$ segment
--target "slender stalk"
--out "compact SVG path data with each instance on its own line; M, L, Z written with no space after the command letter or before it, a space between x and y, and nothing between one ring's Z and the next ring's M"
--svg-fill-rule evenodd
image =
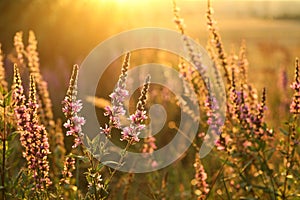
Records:
M96 184L96 180L94 178L93 182L93 186L95 191L94 195L94 199L97 200L98 200L98 196ZM93 171L94 171L94 170L93 169Z
M98 194L96 185L96 181L97 180L93 179L93 186L95 191L94 195L95 199L96 200L100 199L98 198ZM93 174L96 170L96 167L93 161L93 157L91 156L89 158L91 163L92 169Z
M79 187L79 161L81 161L77 158L75 158L76 160L76 185L78 189ZM77 199L79 199L78 196L78 192L76 196L77 196Z
M267 168L268 170L266 174L269 178L270 180L273 192L273 197L271 196L272 199L276 199L275 186L274 184L275 180L274 182L274 177L270 174L269 173L270 169L268 165L268 163L262 151L262 155L260 155L263 160L264 164Z
M231 197L227 188L224 178L222 180L226 193L228 199L231 200Z
M226 160L224 162L215 179L212 183L209 191L206 197L207 200L209 196L210 195L212 190L221 174L222 174L225 166L226 165L229 158L229 155Z
M109 183L119 167L120 167L122 162L123 162L124 158L125 158L126 152L132 143L133 141L133 140L132 138L129 142L128 140L126 147L122 150L120 159L118 163L118 167L115 168L111 174L107 182L108 183Z
M292 152L290 155L291 148L290 150L291 136L292 132L296 131L295 130L295 124L297 120L297 116L295 114L293 117L293 123L294 124L290 125L290 129L288 135L287 147L286 166L285 165L286 169L286 172L284 182L284 186L282 194L282 199L286 199L287 198L286 195L288 183L287 184L288 179L289 171L290 173L291 162Z
M5 185L4 187L5 181L5 173L6 169L5 171L6 159L6 130L7 132L6 127L6 103L4 98L3 109L4 109L3 114L3 121L4 125L2 139L2 150L3 148L2 157L2 180L1 178L2 183L1 183L3 188L2 189L2 196L3 200L5 200L6 199L5 194Z

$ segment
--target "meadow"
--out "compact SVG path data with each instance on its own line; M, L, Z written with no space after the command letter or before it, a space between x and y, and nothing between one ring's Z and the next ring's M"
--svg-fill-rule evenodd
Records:
M244 1L125 1L67 1L40 1L1 2L0 35L0 123L1 138L0 147L0 199L198 199L300 199L299 127L300 101L300 62L297 57L300 53L300 37L299 2ZM187 51L188 59L181 58L177 55L162 50L148 49L128 52L120 56L109 65L99 81L96 94L82 99L78 97L80 70L85 59L94 47L109 37L122 31L151 26L169 28L178 32ZM193 106L199 108L200 115L198 131L189 148L181 156L168 166L149 172L138 173L119 171L126 163L126 157L132 152L148 155L149 169L160 166L160 157L153 153L173 141L176 133L188 139L189 129L181 129L180 120L183 115L193 122L198 110L192 110ZM145 73L133 79L129 75L131 70L140 65L153 62L163 63L172 66L181 81L180 90L184 91L183 96L179 97L163 85L150 82L156 78ZM160 113L151 113L151 106L158 104L165 108L166 120L157 134L139 138ZM187 36L192 38L205 48L213 64L215 85L210 81L208 72L202 64L201 55ZM84 131L88 123L82 112L86 107L92 105L97 115L99 125L97 134ZM206 156L201 158L199 152L207 135L215 137L213 150ZM109 158L108 140L122 148L116 160L101 162L103 158ZM129 96L129 89L136 79L143 83ZM169 74L157 72L156 76L172 79ZM131 117L124 120L124 114ZM226 110L225 114L218 110ZM96 137L88 138L92 134Z

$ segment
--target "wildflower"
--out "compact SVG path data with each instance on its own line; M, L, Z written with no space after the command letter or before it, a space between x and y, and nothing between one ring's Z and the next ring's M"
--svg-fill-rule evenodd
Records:
M63 169L62 174L62 178L60 180L60 185L65 184L70 184L70 180L73 175L72 176L72 171L75 170L75 159L71 157L67 157L65 160Z
M244 140L243 147L245 147L246 148L252 146L252 143L251 142L246 140L245 142Z
M28 46L26 48L26 56L28 60L28 67L31 73L33 73L35 76L38 72L39 74L39 58L37 50L37 41L35 35L33 31L29 31L28 42Z
M1 47L1 42L0 45L0 86L6 93L7 91L7 83L5 79L5 72L3 60L3 55Z
M177 6L175 0L173 2L173 7L174 21L181 34L185 34L185 26L184 21L181 17L180 19L179 13L180 9Z
M149 162L152 168L154 168L158 166L158 164L154 157L152 156L153 152L157 149L156 142L156 138L150 135L149 137L148 135L148 137L144 139L143 147L142 148L142 152L144 157L149 159Z
M126 90L126 88L127 72L129 67L130 53L127 53L125 56L124 62L123 62L121 74L118 80L117 85L113 92L109 96L111 99L111 106L106 106L104 115L109 117L110 122L109 120L110 127L120 128L121 127L120 120L119 116L124 115L126 112L124 108L124 102L125 98L129 95L128 90Z
M121 141L125 140L132 144L133 144L140 141L138 137L141 131L145 128L145 124L141 124L147 119L145 108L147 96L147 93L149 89L150 81L150 76L147 76L146 80L143 86L139 100L136 107L137 108L136 112L129 117L130 123L130 125L124 128L123 129L121 133Z
M19 31L21 32L17 32L14 37L14 44L16 51L17 55L17 59L20 65L23 65L24 63L24 59L23 55L25 51L24 49L23 36L23 32Z
M82 138L84 134L82 132L82 127L85 123L85 119L82 117L78 116L78 114L82 108L82 105L81 100L77 100L77 89L78 69L78 65L74 65L72 73L70 80L69 87L67 91L67 93L62 103L64 105L63 106L62 110L68 121L64 123L64 127L68 129L66 135L69 136L71 135L75 137L74 142L74 143L71 148L75 148L83 143L81 138Z
M109 135L111 131L111 127L110 127L106 124L105 123L105 128L101 127L100 128L100 134L105 134L106 136L110 136Z
M157 161L155 160L154 159L151 163L151 167L154 168L156 168L158 165Z
M21 145L26 149L23 153L24 158L26 159L30 174L31 174L34 179L35 187L34 189L43 190L53 183L51 182L49 176L49 167L48 156L50 153L48 139L46 130L44 126L39 124L39 119L37 113L38 106L36 96L36 89L34 77L31 74L30 79L30 85L29 98L26 107L21 108L25 108L25 114L21 115L26 117L18 118L18 130L20 130L20 137ZM18 72L15 67L15 80L18 76ZM20 107L16 107L16 112L20 111ZM15 82L20 82L19 80Z
M22 130L23 128L29 120L29 116L27 112L27 109L25 103L26 99L24 94L24 90L22 84L22 82L18 67L15 64L14 67L14 77L12 87L12 98L13 102L14 112L15 117L17 126L17 130Z
M33 31L29 31L28 41L28 45L26 48L26 54L25 54L28 61L28 66L29 72L35 76L37 87L37 91L39 99L39 106L40 104L39 115L41 120L45 125L47 128L50 127L55 130L55 124L53 119L52 104L49 93L47 83L43 78L40 71L39 55L37 49L37 41L35 35Z
M207 22L208 28L210 32L211 36L211 41L213 44L216 50L220 63L224 70L226 79L228 84L231 82L229 75L228 63L226 54L224 49L223 44L221 40L221 37L217 30L215 26L215 22L216 23L213 18L213 9L212 9L210 4L210 0L208 0L208 7L206 16L207 18Z
M182 78L183 79L184 95L188 97L192 102L195 106L198 102L197 95L200 96L200 92L202 88L198 83L202 82L197 80L201 77L200 76L198 72L197 74L195 70L191 67L186 64L181 57L181 61L179 65L180 78ZM177 98L177 104L182 108L183 112L184 112L190 116L195 122L199 122L199 116L197 116L196 111L190 108L189 103L188 105L187 101L181 96ZM193 88L196 94L196 96L192 90Z
M273 135L273 131L270 129L265 129L263 126L264 121L263 123L264 112L266 109L266 89L264 88L263 90L261 102L258 106L258 110L256 115L253 115L250 117L251 121L251 125L254 127L252 127L255 131L254 133L260 137L260 138L265 139L266 139L266 136L272 136ZM265 134L266 132L266 135Z
M200 199L205 199L209 191L209 187L206 181L207 177L207 175L201 162L200 158L198 154L196 154L194 165L195 170L195 174L194 178L191 182L191 183L195 188L194 192L197 196L197 199L202 200Z
M174 21L180 33L181 33L184 44L187 49L189 57L194 66L201 75L203 77L201 78L197 72L198 78L201 80L197 84L194 83L195 73L194 73L196 70L194 70L193 75L192 82L195 86L199 86L199 83L203 83L202 79L203 81L204 80L206 79L206 74L205 76L206 69L201 60L201 53L196 50L188 37L185 32L185 27L184 20L181 18L180 17L179 13L180 9L177 6L175 1L173 1L173 7ZM196 88L194 88L194 91L198 93L198 94L201 94L202 91L200 91ZM198 92L198 91L201 92L199 93Z
M300 60L296 59L295 66L295 79L293 83L292 83L290 87L293 89L294 89L294 94L292 102L290 106L290 112L294 114L300 114L300 82L299 65L299 61Z
M247 82L248 76L247 78L248 71L248 67L249 63L246 56L246 42L243 40L241 45L239 55L238 62L237 64L241 72L241 78L242 84L247 84L248 80Z
M150 137L145 138L143 146L142 153L150 153L150 154L154 152L157 148L156 144L155 141L156 143L156 138L152 136L148 136Z

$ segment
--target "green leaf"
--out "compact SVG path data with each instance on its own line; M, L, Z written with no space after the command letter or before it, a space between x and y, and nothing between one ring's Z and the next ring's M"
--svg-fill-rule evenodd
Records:
M5 106L10 106L12 103L12 91L11 91L7 93L4 98L4 102Z
M19 134L19 131L16 131L12 132L12 133L8 135L7 140L9 141L13 141L15 137Z
M88 162L90 160L85 156L81 156L73 154L69 156L75 158L84 162Z
M270 149L267 153L266 151L267 154L266 159L267 161L270 160L276 150L277 149L274 148Z
M290 135L289 134L289 132L281 128L280 127L280 132L281 132L286 136Z
M103 165L107 165L112 164L119 165L119 163L114 161L106 161L102 162Z
M247 167L253 162L253 159L252 159L246 163L242 169L241 172L244 172Z

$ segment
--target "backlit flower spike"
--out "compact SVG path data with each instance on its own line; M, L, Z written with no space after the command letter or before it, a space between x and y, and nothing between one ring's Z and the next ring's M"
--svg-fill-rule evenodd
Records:
M37 50L37 41L35 35L33 31L29 31L28 40L28 46L26 48L26 56L28 60L28 67L31 73L35 75L37 74L35 73L40 73L39 65L39 56Z
M238 118L238 108L239 104L238 99L238 94L236 86L236 78L235 73L233 68L232 70L231 78L230 95L230 103L228 103L229 110L229 114L232 119L237 120Z
M123 129L121 133L121 141L125 140L132 144L139 142L139 138L138 137L140 133L145 127L146 126L142 123L147 119L145 108L147 98L147 94L149 89L150 83L150 75L148 75L143 86L139 100L137 104L135 113L129 116L130 125L124 128Z
M183 36L185 33L185 27L184 20L180 17L179 13L180 9L177 7L176 2L177 1L173 0L173 9L174 21L177 26L178 29Z
M246 43L244 39L241 44L240 50L239 53L238 64L237 62L240 72L241 70L241 78L242 84L248 84L248 76L247 78L248 70L249 62L248 62L246 54Z
M25 125L28 120L29 122L29 116L26 110L27 109L25 104L26 98L24 94L24 90L22 84L22 82L18 67L15 64L14 66L14 74L13 83L11 88L12 92L12 98L13 102L14 112L15 117L17 126L17 130L22 130Z
M77 96L77 87L78 73L79 69L78 65L74 65L73 67L72 74L70 79L69 86L67 91L66 98L70 99L69 100L69 101L73 101L76 100Z
M61 185L65 185L66 183L66 185L70 184L70 180L72 177L73 176L72 171L76 170L75 169L75 158L70 157L66 157L65 162L64 160L64 165L62 173L62 179L61 177L59 184Z
M263 89L261 102L258 109L258 119L260 123L263 123L264 112L266 109L266 90L264 87Z
M146 102L147 98L147 94L149 89L150 83L150 76L149 74L146 78L145 82L142 89L141 94L139 98L139 100L136 107L137 110L144 111L145 109Z
M300 76L299 67L300 69L299 59L297 58L295 62L295 79L293 83L292 83L290 87L294 90L294 93L292 102L290 106L290 112L294 114L300 114Z
M214 13L213 9L212 9L210 0L208 0L208 5L207 12L206 16L207 20L208 29L210 33L210 38L213 45L217 54L220 65L222 66L225 74L224 75L227 81L228 86L231 83L229 71L229 67L226 53L222 42L221 37L216 27L216 22L213 17L213 13Z
M30 86L28 100L28 108L31 114L31 116L30 120L35 123L38 123L38 118L37 113L38 113L37 109L38 109L36 89L35 79L34 79L33 75L30 75Z
M20 105L25 103L25 99L24 90L22 84L22 82L20 74L19 69L15 63L14 67L14 71L13 80L12 88L11 88L13 92L12 96L14 100L16 100L18 103Z
M194 179L191 182L191 183L194 187L194 192L197 197L197 200L200 199L198 200L206 199L206 197L209 192L209 186L206 181L207 179L207 174L202 164L200 159L199 154L196 154L194 165L195 173Z
M3 91L7 92L7 83L5 79L5 70L3 60L3 54L1 44L0 42L0 87L1 87Z
M79 68L78 65L74 65L67 93L62 103L64 105L63 106L62 110L67 119L68 120L64 123L64 127L68 129L66 135L69 136L71 135L75 137L74 142L72 148L76 148L78 146L82 144L82 138L84 134L82 132L82 127L85 123L85 119L84 118L79 116L78 114L82 108L82 105L81 100L77 100L77 86L78 72Z
M142 153L151 154L157 149L156 142L156 138L151 135L144 139L144 145L143 143Z
M44 126L39 124L39 118L37 114L38 104L37 105L35 80L33 74L30 77L30 88L26 111L28 115L28 117L24 123L25 124L20 131L20 138L21 144L25 150L23 151L23 155L27 162L28 168L31 175L33 179L35 186L33 189L34 190L42 191L52 184L52 183L49 177L49 167L48 156L50 153L48 139L46 130Z
M21 66L24 64L24 57L23 55L25 51L24 49L23 36L23 32L19 31L21 32L17 32L14 37L14 46L17 54L17 58L18 62Z
M126 88L127 72L129 67L130 58L130 54L128 51L125 56L122 67L121 74L118 80L117 85L114 90L109 96L111 99L111 106L106 106L104 115L109 117L109 129L114 128L112 127L120 129L119 128L121 127L120 118L118 118L122 115L125 115L126 112L124 108L124 101L126 97L127 97L129 93L127 89ZM109 136L110 132L111 131L105 131L107 132L100 131L104 133Z
M31 30L29 31L28 40L28 44L24 53L26 57L28 62L27 66L29 70L30 74L33 74L35 78L36 82L36 86L38 97L39 111L38 109L40 119L42 123L46 126L48 130L51 130L51 133L55 128L55 123L53 119L52 104L49 93L47 83L44 79L40 71L40 66L39 55L37 49L37 45L38 43L35 35L33 31Z

